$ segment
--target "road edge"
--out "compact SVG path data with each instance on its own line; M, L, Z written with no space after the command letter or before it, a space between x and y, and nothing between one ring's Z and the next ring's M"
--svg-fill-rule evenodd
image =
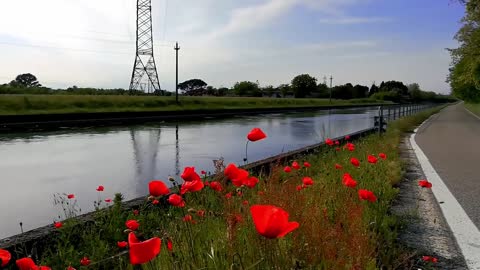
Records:
M452 232L469 269L480 269L480 232L471 220L435 170L424 153L415 141L415 137L419 129L426 123L431 120L431 117L414 130L410 137L410 142L413 149L423 171L428 181L432 183L432 191L446 221Z

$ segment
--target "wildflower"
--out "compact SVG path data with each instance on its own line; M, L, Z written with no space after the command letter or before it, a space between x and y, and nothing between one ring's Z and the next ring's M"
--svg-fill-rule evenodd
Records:
M248 133L247 138L248 140L254 142L260 140L261 140L267 137L265 133L259 128L254 128Z
M182 195L186 193L187 192L196 192L202 190L204 186L203 182L200 180L195 180L193 181L187 181L183 183L180 190L180 194Z
M60 229L63 225L63 223L61 222L55 222L54 225L55 228Z
M160 202L156 199L152 201L153 206L154 205L158 205L159 203Z
M357 183L351 176L350 174L346 173L343 175L343 179L342 181L343 185L347 187L354 188L356 187Z
M132 231L133 231L137 230L140 225L137 220L127 220L125 224L127 228L131 230Z
M339 164L335 164L335 169L340 170L342 169L342 166Z
M259 179L255 177L247 177L249 178L245 178L243 184L248 187L250 188L254 188L259 181Z
M348 143L345 145L345 149L346 148L351 152L353 152L355 149L355 145L352 143Z
M353 166L358 167L360 166L360 164L359 160L353 157L352 157L350 161Z
M46 266L37 266L34 261L30 258L28 257L24 257L26 258L23 258L16 260L16 264L19 270L51 270L51 268Z
M80 264L83 266L85 266L90 265L91 261L88 257L84 256L86 257L84 257L80 260Z
M201 174L204 175L208 174L207 173L206 171L202 170L201 169Z
M342 149L340 147L336 147L336 151L340 151Z
M304 162L304 167L308 168L312 166L311 165L309 162Z
M428 262L437 263L438 261L438 259L434 257L430 256L424 256L423 255L422 260Z
M104 200L106 201L104 202L108 203L112 202L112 199L110 198L108 198Z
M265 192L263 191L258 191L257 195L258 194L260 196L264 196L265 194Z
M68 194L67 197L69 199L74 199L75 197L75 195L73 194Z
M225 198L228 199L230 199L232 196L232 192L228 192L230 193L225 194Z
M100 185L101 186L98 186L96 190L100 192L104 191L104 186Z
M120 248L126 248L128 244L126 241L119 241L118 243L117 241L117 246Z
M303 184L306 186L310 186L314 184L313 179L309 177L304 177L303 180Z
M376 202L377 199L373 192L363 189L361 189L358 191L359 197L361 200L367 200L371 202Z
M70 266L68 266L67 270L76 270L74 267Z
M292 167L296 170L299 170L301 167L297 161L295 161L292 163Z
M379 153L378 156L383 159L385 160L387 158L386 154L382 153Z
M2 249L0 249L0 263L1 261L0 267L4 267L8 264L11 259L11 253L9 251Z
M184 216L183 219L184 222L192 222L193 224L193 217L189 214L188 214Z
M219 192L223 190L223 188L221 184L219 182L215 181L214 182L210 182L209 187L214 190Z
M237 191L237 196L242 197L243 195L242 191L240 190Z
M352 138L348 135L346 137L345 135L345 140L348 141Z
M209 181L205 181L204 184L204 186L209 186L210 184L210 182Z
M148 262L155 258L160 252L161 248L161 242L160 238L156 237L150 239L142 242L139 241L132 231L128 236L128 244L130 248L129 251L130 263L134 265L139 264L143 264Z
M248 200L245 200L241 203L244 205L248 205L249 204Z
M299 184L296 188L297 191L301 191L303 187L300 185Z
M335 146L336 144L337 146L341 144L340 143L337 139L335 142Z
M198 210L197 212L197 216L201 217L205 217L205 215L206 211L204 210Z
M184 170L184 171L181 176L182 179L187 182L194 181L198 180L199 182L201 180L200 176L195 172L195 167L186 167Z
M327 145L332 146L334 145L334 142L329 138L328 137L325 141L325 142Z
M173 244L170 238L168 238L167 241L167 247L168 251L173 252Z
M299 227L299 222L288 222L289 213L281 208L275 206L269 205L253 205L250 209L254 224L256 229L259 234L267 238L273 239L274 238L280 238L291 232Z
M180 207L184 207L185 205L185 203L182 197L176 194L171 194L167 200L172 206Z
M285 166L283 170L285 171L283 172L290 173L291 172L291 168L289 166Z
M169 194L170 192L169 188L166 185L162 180L154 180L149 182L149 192L151 196L158 197L160 196Z
M135 209L133 211L133 215L138 216L139 214L139 210Z
M234 185L238 187L242 186L244 184L245 180L249 175L248 171L238 168L235 164L231 163L226 167L224 171L224 175L231 180Z
M428 180L421 180L418 182L420 187L426 188L430 188L432 187L432 183L427 181Z
M368 155L367 158L367 160L368 162L373 164L377 163L377 159L376 157L372 155Z

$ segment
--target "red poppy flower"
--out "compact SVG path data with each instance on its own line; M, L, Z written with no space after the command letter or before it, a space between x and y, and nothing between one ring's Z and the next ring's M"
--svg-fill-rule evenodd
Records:
M273 239L274 238L280 238L291 232L299 227L299 222L288 222L289 213L281 208L275 206L269 205L255 205L250 208L250 210L256 230L259 234L267 238Z
M9 251L2 249L0 249L0 257L1 267L5 267L9 262L11 259L11 253Z
M88 257L84 256L86 257L84 257L80 260L80 264L83 266L85 266L90 265L91 261Z
M76 270L74 267L70 266L66 269L69 270Z
M360 164L359 160L355 158L351 158L351 159L350 161L353 166L358 167L360 166Z
M142 242L139 241L132 231L128 236L129 253L130 259L130 263L134 265L139 264L143 264L148 262L155 258L160 252L161 248L161 242L160 238L156 237L150 239Z
M248 200L245 200L241 203L244 205L248 205L249 204Z
M192 181L196 181L196 180L200 181L201 179L199 175L195 172L195 167L186 167L184 170L184 171L181 176L182 179L187 182Z
M301 167L297 161L295 161L292 163L292 167L296 170L299 170Z
M290 173L291 172L291 168L289 166L285 166L283 170L285 171L283 172Z
M19 269L20 270L27 270L38 269L38 268L35 263L31 258L27 257L19 259L16 262L16 264Z
M424 256L423 255L422 260L428 262L437 263L438 261L438 259L434 257L430 256Z
M225 194L225 198L228 199L230 199L232 196L232 192L228 192L230 193Z
M171 252L173 252L173 244L170 238L168 238L167 241L167 250Z
M367 160L368 162L373 164L377 163L377 159L376 157L372 155L368 155L367 158Z
M204 184L205 186L209 186L210 184L210 182L209 181L205 181Z
M367 200L371 202L375 202L377 199L373 192L363 189L361 189L358 191L359 197L361 200Z
M345 135L345 140L347 140L347 141L351 139L351 138L348 134L346 137Z
M140 225L137 220L127 220L125 224L127 228L133 231L137 230Z
M382 153L379 153L378 156L383 159L385 160L387 158L386 154Z
M128 244L126 241L119 241L118 243L117 241L117 246L120 248L126 248Z
M160 196L169 194L170 192L169 188L166 185L162 180L154 180L149 182L149 192L151 196L158 197Z
M139 210L135 209L134 211L133 209L133 215L137 216L138 214L139 216Z
M259 181L259 179L255 177L247 177L249 178L245 178L243 184L248 187L250 188L254 188Z
M259 128L254 128L248 133L247 138L248 140L254 142L260 140L261 140L267 137L265 133Z
M63 225L63 223L61 222L54 222L54 227L58 229L62 227Z
M153 206L154 205L158 205L159 203L160 202L156 199L152 201Z
M242 197L243 195L242 191L237 191L237 196Z
M337 146L336 151L340 151L341 149L342 148L338 147Z
M300 185L298 185L297 187L296 185L296 190L299 191L300 191L304 188Z
M260 196L264 196L265 194L265 192L263 191L258 191L257 195L258 194Z
M325 141L326 144L330 146L333 146L334 145L334 141L329 138L328 137Z
M312 166L311 165L309 162L304 162L304 167L308 168Z
M309 177L304 177L303 180L303 184L306 186L310 186L314 184L313 179Z
M69 199L74 199L75 197L75 195L73 194L68 194L67 197Z
M208 174L207 173L206 171L202 170L201 169L201 174L204 175Z
M104 186L100 185L101 186L98 186L96 190L100 192L104 191Z
M234 174L235 174L238 169L238 168L235 164L231 163L224 169L224 174L228 179L232 178Z
M185 205L185 203L182 197L176 194L171 194L167 200L169 203L170 204L177 207L184 207Z
M183 219L184 222L192 222L193 221L193 217L190 215L188 214L184 216Z
M223 190L223 188L221 184L219 182L215 181L214 182L210 182L209 187L214 190L219 192Z
M112 199L110 198L108 198L104 200L106 201L104 202L108 203L112 202Z
M351 152L353 152L355 149L355 145L351 143L347 143L345 146L345 148L346 148Z
M343 167L339 164L335 164L335 168L339 170L343 169L341 168Z
M232 178L230 178L231 181L235 186L240 187L244 184L247 179L249 175L248 171L247 171L243 169L236 169L238 170L234 173Z
M201 217L205 217L205 215L206 211L204 210L198 210L197 212L197 216Z
M335 146L336 144L337 146L341 144L340 143L337 139L335 142Z
M180 190L180 194L182 195L188 192L196 192L202 190L204 186L203 182L200 180L193 180L195 181L191 181L185 182L183 183Z
M427 181L428 180L421 180L418 182L420 187L426 188L430 188L432 187L432 183Z
M357 184L357 182L352 178L350 174L346 173L345 173L343 177L343 178L342 182L344 186L352 188L355 188Z

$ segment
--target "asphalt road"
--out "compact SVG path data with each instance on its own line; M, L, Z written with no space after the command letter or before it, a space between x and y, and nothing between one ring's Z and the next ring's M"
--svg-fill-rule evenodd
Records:
M427 157L437 173L442 179L475 225L480 229L480 119L475 117L465 110L463 102L446 108L426 122L418 131L415 140Z

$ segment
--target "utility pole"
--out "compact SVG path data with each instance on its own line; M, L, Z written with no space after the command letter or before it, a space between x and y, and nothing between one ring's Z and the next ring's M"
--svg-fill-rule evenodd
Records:
M327 85L327 78L325 75L323 78L323 84Z
M180 49L179 45L178 47L178 42L176 42L176 47L175 45L174 49L176 52L176 101L177 105L179 103L178 98L178 53Z
M332 100L332 85L333 77L331 74L330 79L330 104Z

